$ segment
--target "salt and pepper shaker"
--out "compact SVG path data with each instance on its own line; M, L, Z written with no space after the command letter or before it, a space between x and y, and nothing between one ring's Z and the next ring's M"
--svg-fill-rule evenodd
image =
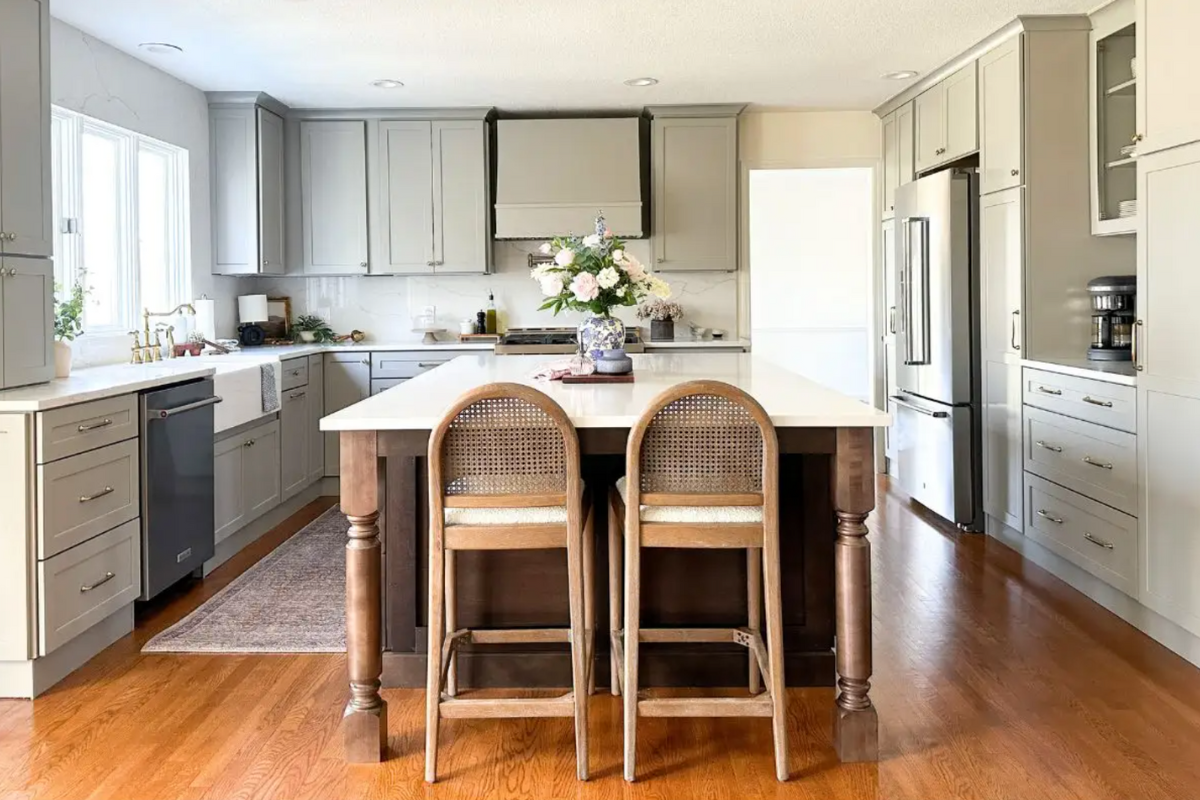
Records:
M486 333L486 317L485 312L481 310L477 313L475 329L476 333L481 334Z

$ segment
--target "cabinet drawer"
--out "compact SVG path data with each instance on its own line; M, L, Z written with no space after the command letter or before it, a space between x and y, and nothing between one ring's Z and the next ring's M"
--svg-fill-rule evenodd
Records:
M372 354L371 375L373 379L386 378L411 378L444 364L462 353L428 352L376 352Z
M1070 488L1088 497L1135 516L1137 512L1137 439L1135 435L1027 406L1024 415L1024 466L1027 471Z
M308 385L308 357L298 357L281 362L282 376L281 374L282 390L286 391Z
M140 552L141 544L140 520L134 519L113 530L38 564L39 652L44 656L137 598L141 591Z
M406 382L409 379L399 378L390 378L386 379L373 379L371 383L371 396L375 395Z
M1025 535L1123 592L1137 598L1137 519L1026 472L1025 480L1026 502Z
M40 501L38 505L38 558L46 559L138 516L140 503L139 442L135 439L85 453L38 467Z
M1085 378L1070 376L1029 368L1024 368L1023 403L1033 406L1131 433L1136 431L1136 388Z
M139 436L138 397L134 395L124 395L37 413L37 463L42 464Z

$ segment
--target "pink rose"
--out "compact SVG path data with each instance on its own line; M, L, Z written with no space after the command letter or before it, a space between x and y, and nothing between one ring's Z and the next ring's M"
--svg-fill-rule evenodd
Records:
M642 264L634 259L628 257L620 265L629 276L632 282L638 282L642 280L646 277L646 273Z
M587 272L582 272L573 279L570 289L579 302L589 302L595 299L601 290L596 276Z
M609 239L613 238L614 235L611 229L606 228L604 232L604 238Z

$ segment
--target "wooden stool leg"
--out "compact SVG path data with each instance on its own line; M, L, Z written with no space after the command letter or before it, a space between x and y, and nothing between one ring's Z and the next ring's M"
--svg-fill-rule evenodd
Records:
M595 694L595 632L596 628L595 611L595 562L594 517L593 508L589 505L584 511L586 518L584 530L583 553L584 616L586 643L587 696Z
M429 546L428 653L427 670L426 758L425 778L428 783L436 782L437 763L438 731L440 718L441 658L445 627L444 616L445 593L443 584L445 573L445 557L441 528L433 526Z
M625 535L624 660L624 780L631 782L635 780L636 752L636 737L638 709L638 671L640 612L640 532L636 528L631 531L627 529Z
M575 718L575 731L577 758L577 775L580 780L587 780L589 776L588 741L588 707L586 655L587 651L587 638L585 626L584 594L585 578L584 555L581 551L585 545L586 535L577 539L568 539L567 552L568 568L572 678Z
M787 781L789 777L787 730L786 692L784 674L780 564L778 533L769 531L764 538L764 547L761 555L765 588L765 603L770 690L773 708L772 719L777 777L779 781Z
M747 548L748 627L761 636L762 594L762 548ZM749 669L749 677L748 686L750 694L757 695L761 689L761 675L755 650L750 649L748 653Z
M456 589L456 552L452 550L446 550L444 554L445 570L444 590L445 602L445 632L447 636L457 630ZM457 648L451 653L445 691L451 698L457 695Z
M624 666L618 659L617 648L611 643L612 635L621 630L621 601L622 561L620 537L623 521L618 515L610 494L608 505L608 566L609 600L610 662L611 695L616 696L620 695L620 671Z

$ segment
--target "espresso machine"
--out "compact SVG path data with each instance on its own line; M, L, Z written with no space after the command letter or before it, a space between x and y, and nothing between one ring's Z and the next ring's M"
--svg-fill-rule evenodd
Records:
M1087 286L1092 308L1092 340L1087 357L1093 361L1128 361L1132 359L1133 329L1135 319L1136 295L1136 276L1104 276L1090 281Z

